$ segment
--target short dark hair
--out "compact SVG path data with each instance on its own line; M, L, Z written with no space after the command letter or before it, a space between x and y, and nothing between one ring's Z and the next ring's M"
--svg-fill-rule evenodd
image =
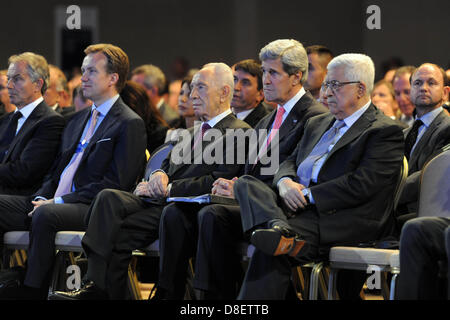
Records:
M322 67L326 68L327 64L333 59L334 55L332 51L328 48L326 46L320 45L313 45L306 47L307 56L308 55L312 53L316 53L321 59Z
M257 89L260 90L263 88L262 77L262 73L261 64L257 61L253 59L247 59L238 62L234 65L234 69L243 71L257 78Z

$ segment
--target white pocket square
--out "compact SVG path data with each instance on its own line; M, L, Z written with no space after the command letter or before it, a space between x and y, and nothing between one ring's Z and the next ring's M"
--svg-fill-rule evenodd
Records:
M104 138L106 139L102 139L96 142L97 143L108 141L112 140L110 139L112 138Z

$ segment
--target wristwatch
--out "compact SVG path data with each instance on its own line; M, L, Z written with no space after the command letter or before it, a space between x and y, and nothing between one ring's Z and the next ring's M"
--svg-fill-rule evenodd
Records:
M309 205L310 201L310 197L311 193L309 188L305 188L303 189L302 190L302 194L304 195L305 199Z

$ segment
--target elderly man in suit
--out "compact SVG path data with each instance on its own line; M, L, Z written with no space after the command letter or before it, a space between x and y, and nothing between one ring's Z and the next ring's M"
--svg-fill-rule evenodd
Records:
M239 62L232 66L234 81L235 85L234 89L233 98L231 104L232 109L237 118L246 122L252 127L255 127L257 123L269 113L273 110L271 107L265 105L263 101L264 97L262 81L262 72L260 63L252 59L239 61Z
M60 143L62 131L65 124L64 119L46 105L42 96L46 91L49 79L48 66L45 57L29 52L9 57L9 62L7 87L11 103L15 104L16 110L2 118L0 125L0 194L31 195L38 189L56 157Z
M230 108L234 85L231 69L223 63L211 63L204 66L194 77L191 84L191 97L195 114L201 121L201 131L199 125L185 131L188 135L174 146L173 150L164 161L160 169L151 174L148 181L139 184L133 194L114 190L106 190L99 194L91 207L89 225L82 242L88 257L88 269L85 282L82 288L74 292L58 292L50 299L122 299L126 293L126 283L128 266L134 249L145 247L157 239L160 217L166 205L165 198L169 196L180 196L199 195L210 192L213 182L219 177L231 178L235 176L239 167L234 163L224 161L227 154L236 150L227 150L223 142L233 131L251 128L232 114ZM206 161L205 154L199 151L209 148L216 149L225 148L219 158L212 162ZM182 150L192 151L181 155L177 154ZM172 243L179 240L167 239ZM212 134L217 137L211 140ZM238 144L234 143L232 149ZM170 203L168 207L175 206Z
M250 240L256 247L238 297L242 299L284 299L289 285L292 263L305 263L324 256L331 245L351 244L378 239L392 230L393 221L389 207L389 199L393 200L393 193L400 170L403 154L403 135L401 129L392 120L385 116L371 104L370 97L374 79L374 66L370 57L360 54L344 54L334 58L329 64L327 76L323 85L331 114L320 115L310 119L306 125L304 133L292 155L282 163L273 180L273 189L251 176L243 176L234 183L234 194L240 205L244 231L254 230Z
M22 286L6 288L1 294L2 299L46 299L55 251L54 243L56 232L63 230L85 230L85 219L91 202L98 192L106 188L114 188L124 190L132 190L143 168L145 158L146 132L142 119L123 103L119 95L126 81L129 67L128 56L118 47L108 44L96 44L85 48L86 55L82 65L82 85L84 94L94 102L93 106L76 114L68 124L63 133L59 156L41 187L32 197L10 196L0 196L0 214L5 222L1 225L2 231L31 229L26 273Z
M400 214L399 220L401 225L406 220L416 216L420 177L423 168L426 163L437 151L450 142L450 118L442 107L450 90L450 87L445 85L447 78L444 70L435 64L425 63L416 69L411 76L411 88L410 97L412 102L415 106L417 113L413 126L404 131L405 137L405 155L408 159L408 177L399 201L399 206L398 210Z
M271 141L261 156L254 159L247 158L245 165L241 166L239 175L247 174L256 177L266 184L271 185L274 173L280 162L284 161L293 151L298 141L302 136L305 122L312 117L329 111L317 101L302 87L308 76L308 61L306 52L301 43L292 39L279 39L268 44L259 52L262 63L262 84L268 100L277 104L277 110L264 118L257 124L253 133L259 140L260 130L277 132L276 138ZM193 236L194 247L198 239L195 263L195 273L194 286L201 291L204 299L235 299L237 294L236 288L241 275L240 257L237 253L237 244L245 239L242 229L239 205L211 204L199 210L198 236ZM169 298L182 299L185 267L178 262L175 269L169 267L174 258L161 259L159 288L168 291ZM160 238L171 238L175 234L181 234L186 231L178 227L177 220L182 213L171 212L171 216L165 214L160 231ZM232 197L234 180L219 178L214 184L212 192L218 195ZM180 255L173 247L162 258ZM186 235L183 243L188 244L186 238L192 239ZM182 247L179 252L187 252ZM195 235L194 231L189 232Z

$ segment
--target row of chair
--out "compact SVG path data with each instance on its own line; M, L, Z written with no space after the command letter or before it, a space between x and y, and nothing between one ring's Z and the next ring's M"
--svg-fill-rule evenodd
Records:
M380 273L384 298L395 299L396 280L400 271L399 256L399 250L356 247L347 247L339 246L331 248L328 261L313 263L302 266L312 268L309 280L309 289L307 295L309 299L314 300L318 299L319 288L325 269L329 274L327 298L336 299L336 283L337 273L339 269L360 270L368 270L371 266L373 270ZM433 158L425 167L422 172L418 216L450 216L450 210L448 204L448 196L450 192L450 185L448 177L450 172L450 149ZM57 259L49 292L59 289L58 282L66 271L67 260L71 264L77 263L73 253L82 253L81 240L85 232L67 231L62 231L57 233L55 240L55 248L57 252ZM16 250L27 250L29 241L29 231L11 231L4 234L4 248L7 252L3 261L9 264L10 252ZM392 209L395 210L404 184L407 176L408 167L405 157L397 185ZM159 256L159 242L155 241L147 248L133 251L133 255L138 256L142 255ZM131 267L129 272L130 288L134 299L140 299L136 276ZM250 259L253 253L254 247L246 243L242 243L239 249L244 261ZM393 274L389 290L387 286L385 272Z

